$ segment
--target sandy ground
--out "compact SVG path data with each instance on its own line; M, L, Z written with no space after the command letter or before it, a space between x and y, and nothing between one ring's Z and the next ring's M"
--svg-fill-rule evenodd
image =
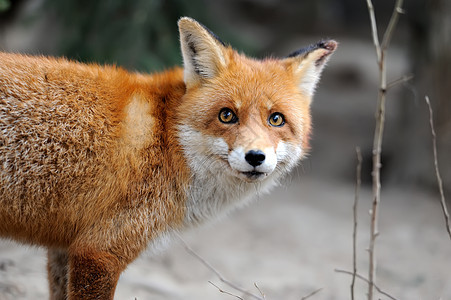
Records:
M318 179L296 176L288 183L244 209L236 212L225 219L184 234L183 239L200 255L214 266L224 277L257 294L254 281L266 295L266 299L300 299L318 288L323 289L310 299L349 299L350 275L335 273L336 268L352 270L352 206L354 195L353 183L324 183ZM436 197L420 190L387 187L383 189L380 225L380 236L377 243L378 269L377 283L382 289L398 299L451 299L451 244L445 232L442 214ZM145 253L124 272L119 282L115 299L235 299L219 292L209 281L221 286L224 290L241 295L223 283L197 259L188 253L180 242L174 240L167 249L157 255ZM44 299L48 297L45 265L45 253L43 249L24 246L0 240L0 299ZM358 269L361 274L367 276L367 252L369 225L368 211L371 200L370 189L363 188L360 198L358 240ZM366 284L359 281L356 291L357 299L366 299ZM381 294L379 299L389 299Z

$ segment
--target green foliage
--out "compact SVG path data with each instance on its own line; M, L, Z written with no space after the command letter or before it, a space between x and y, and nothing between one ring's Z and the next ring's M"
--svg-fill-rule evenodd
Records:
M10 8L11 4L9 0L0 0L0 12L2 12L6 11Z
M178 39L177 21L181 16L188 15L203 20L204 0L192 0L188 1L178 0L104 0L100 1L84 0L45 0L44 9L51 11L55 14L62 31L60 48L57 54L82 61L115 64L142 71L159 70L175 65L180 65L181 61Z

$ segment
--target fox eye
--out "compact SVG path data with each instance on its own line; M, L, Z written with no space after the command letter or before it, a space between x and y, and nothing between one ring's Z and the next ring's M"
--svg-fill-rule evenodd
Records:
M285 120L283 115L280 113L276 112L272 114L269 117L268 121L271 126L276 127L280 127L284 125L285 124Z
M236 115L231 109L227 108L222 108L219 113L218 117L221 122L223 123L230 124L235 123L239 120L238 119Z

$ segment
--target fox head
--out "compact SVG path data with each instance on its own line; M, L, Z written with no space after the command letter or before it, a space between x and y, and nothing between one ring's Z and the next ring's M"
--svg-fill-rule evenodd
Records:
M189 164L194 174L208 176L233 178L246 182L261 182L287 172L296 165L308 150L308 141L311 128L310 103L324 66L338 45L334 40L323 41L309 47L301 49L282 59L269 58L262 60L256 60L240 54L222 42L208 29L194 20L186 17L179 20L180 41L184 64L184 79L186 87L186 93L178 109L179 137Z

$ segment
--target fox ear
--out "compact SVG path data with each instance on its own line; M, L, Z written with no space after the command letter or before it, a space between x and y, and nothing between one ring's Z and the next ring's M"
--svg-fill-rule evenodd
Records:
M337 42L333 40L329 40L327 41L322 41L318 43L299 50L289 55L285 60L285 62L294 73L295 78L298 80L298 84L302 92L311 97L313 96L316 87L319 81L321 73L328 60L337 47Z
M225 46L210 30L196 21L187 17L183 17L178 22L180 37L181 49L183 57L184 67L184 81L188 88L200 82L204 79L212 78L216 76L226 65Z

